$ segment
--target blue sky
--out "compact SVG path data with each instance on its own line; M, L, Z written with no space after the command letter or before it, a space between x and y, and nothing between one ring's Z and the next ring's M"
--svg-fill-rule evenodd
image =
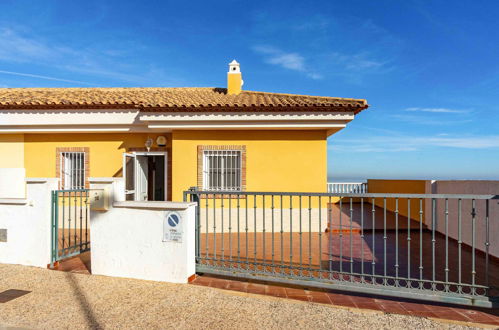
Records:
M362 113L344 130L332 136L328 142L328 166L330 179L339 180L372 178L499 179L499 40L498 1L238 1L41 1L3 0L0 5L0 87L179 86L225 86L227 63L234 58L240 62L246 89L250 90L359 98L367 99L371 107Z

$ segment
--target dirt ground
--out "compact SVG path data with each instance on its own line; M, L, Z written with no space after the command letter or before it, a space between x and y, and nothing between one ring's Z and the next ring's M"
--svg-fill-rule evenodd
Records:
M310 328L317 329L405 329L409 328L442 329L455 329L466 328L462 325L453 323L442 323L429 319L360 310L353 310L306 302L227 291L206 287L183 284L176 284L70 273L23 266L0 264L0 293L10 289L32 291L20 297L0 304L0 330L4 327L81 329L122 328L136 328L223 329L243 327L247 329L277 328L296 329Z

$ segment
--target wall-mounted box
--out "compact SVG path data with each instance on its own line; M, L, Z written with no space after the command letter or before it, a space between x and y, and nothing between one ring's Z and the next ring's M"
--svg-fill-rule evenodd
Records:
M108 187L103 189L91 189L89 195L90 193L90 209L94 211L107 211L109 208L109 191Z

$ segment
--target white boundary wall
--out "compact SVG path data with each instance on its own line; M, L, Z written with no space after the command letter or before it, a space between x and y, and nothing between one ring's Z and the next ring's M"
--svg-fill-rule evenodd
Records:
M58 183L58 179L27 179L27 192L26 199L0 199L0 229L7 229L7 242L0 242L0 263L17 264L41 267L46 267L50 263L51 227L51 190L57 189Z
M113 199L121 194L114 194L114 189L110 188L110 206L108 211L93 211L90 218L92 274L160 281L179 283L187 283L189 277L195 274L195 203L155 202L118 201ZM181 242L163 241L163 228L167 215L172 211L177 212L181 218L179 225L183 233ZM120 183L116 181L110 185L120 190Z

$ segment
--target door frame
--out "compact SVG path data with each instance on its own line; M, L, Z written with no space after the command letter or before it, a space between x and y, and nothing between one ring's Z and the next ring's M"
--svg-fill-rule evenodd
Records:
M164 169L165 173L164 178L165 176L164 187L164 201L167 201L169 196L168 195L168 152L166 151L133 151L131 152L124 152L123 155L124 165L125 163L125 158L128 154L128 156L133 155L134 161L134 189L136 193L136 191L138 164L137 156L164 156ZM127 168L123 167L123 176L125 180L124 184L126 185L126 169ZM134 200L137 200L137 195L138 194L134 193ZM126 191L125 194L126 196Z

